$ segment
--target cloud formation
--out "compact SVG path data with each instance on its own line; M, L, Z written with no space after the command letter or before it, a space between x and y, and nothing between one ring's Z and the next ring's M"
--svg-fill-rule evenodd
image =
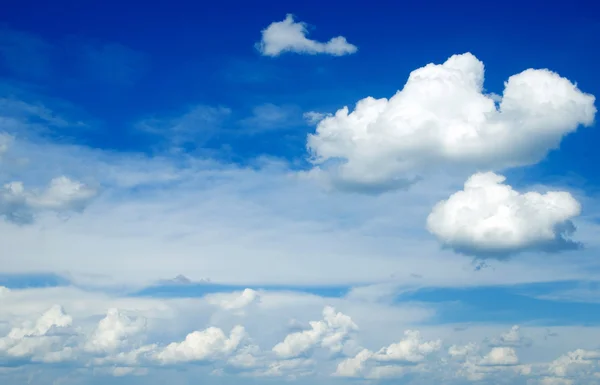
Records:
M59 213L63 213L82 210L86 205L96 194L96 190L63 176L51 180L47 188L41 191L37 190L28 191L22 182L11 182L4 185L0 190L0 214L8 221L20 224L31 223L34 219L36 213L47 211Z
M338 352L342 350L343 344L350 333L358 329L357 325L353 322L351 318L344 314L336 312L334 308L328 306L323 309L323 321L310 321L310 329L290 334L280 343L273 347L273 352L278 356L284 358L294 358L299 356L315 346L319 345L334 352Z
M256 44L257 49L260 51L262 55L274 57L286 52L292 52L302 54L326 54L336 56L341 56L351 54L357 52L357 47L347 42L346 38L342 36L335 37L326 42L321 42L307 38L308 33L307 24L302 22L295 22L293 15L288 14L283 21L271 23L267 28L262 31L262 40Z
M355 356L344 360L339 363L336 370L335 375L342 377L359 377L375 379L391 377L401 377L406 374L421 369L418 365L424 361L431 355L439 351L442 346L442 340L427 341L423 341L419 331L411 330L407 330L404 334L404 338L399 341L381 349L377 352L373 352L367 349L363 349Z
M524 251L538 250L547 251L557 251L577 247L576 243L567 238L576 230L571 220L580 214L581 206L569 192L552 191L542 194L535 192L520 193L514 190L509 185L503 184L506 177L489 172L475 174L465 182L464 189L452 195L446 200L436 203L427 219L427 228L433 234L446 246L463 253L482 257L489 256L504 256Z
M403 88L389 99L363 98L351 113L347 106L319 122L315 133L308 136L307 145L314 163L313 176L323 178L338 188L381 191L405 187L418 180L417 176L428 170L455 168L473 172L480 169L498 170L537 163L551 150L557 148L564 136L575 131L581 125L592 125L595 115L594 96L582 92L570 81L547 69L529 69L510 77L506 82L502 98L484 93L484 64L470 53L452 56L442 64L429 64L412 72Z
M0 364L9 365L16 370L31 370L33 363L40 372L31 383L45 383L58 363L65 371L81 373L82 377L73 383L86 383L90 375L121 377L142 376L149 382L163 373L179 378L183 372L176 374L170 370L180 367L194 372L189 374L204 379L275 377L291 380L305 378L310 381L325 381L333 376L372 380L391 379L419 379L418 384L435 383L463 384L473 382L494 384L503 379L515 384L590 383L599 369L600 352L590 348L594 341L574 338L582 333L580 328L562 328L558 343L551 343L544 339L545 327L526 327L526 334L535 336L535 345L560 349L554 360L521 359L520 354L527 346L517 343L519 327L514 325L508 333L501 333L507 326L479 326L482 330L472 335L469 331L451 332L453 325L426 327L423 334L413 328L406 330L401 339L377 350L363 347L361 341L371 344L371 337L387 342L390 334L402 333L405 315L397 314L391 320L389 311L398 305L380 308L370 322L361 323L360 329L354 319L355 315L361 318L369 312L364 302L344 302L350 312L339 312L329 305L321 307L323 319L309 322L310 328L285 335L280 333L291 308L300 307L300 313L311 312L325 300L314 301L314 296L265 291L264 301L242 321L234 316L216 323L199 320L198 314L214 311L214 295L192 299L153 299L129 297L113 297L95 292L87 292L72 288L11 290L0 287L0 298L8 307L0 308L0 342ZM485 339L479 340L477 336L501 335L496 345L486 348ZM14 373L0 371L2 380L17 381ZM587 336L600 335L600 329L587 329ZM223 298L235 298L239 293L220 293ZM583 341L587 348L568 348ZM459 344L450 342L465 338L471 343ZM64 305L51 305L58 297ZM191 324L196 325L192 332L186 331Z

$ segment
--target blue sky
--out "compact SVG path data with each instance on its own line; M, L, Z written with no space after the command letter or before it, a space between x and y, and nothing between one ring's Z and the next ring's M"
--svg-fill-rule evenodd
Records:
M220 2L213 4L174 1L143 5L113 2L23 1L4 5L0 18L0 283L0 380L7 384L32 384L189 383L291 382L326 384L357 381L411 384L445 383L592 384L600 378L599 234L600 210L596 112L600 85L597 67L600 38L600 7L588 1L556 5L530 1L479 5L436 1L399 4Z

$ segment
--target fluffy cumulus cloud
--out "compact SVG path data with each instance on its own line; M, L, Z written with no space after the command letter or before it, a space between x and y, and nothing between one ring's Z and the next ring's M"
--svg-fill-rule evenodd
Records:
M283 21L271 23L267 28L262 31L262 40L255 45L264 56L278 56L283 53L288 52L293 52L303 54L327 54L337 56L341 56L351 54L357 52L357 47L351 44L342 36L335 37L326 42L321 42L307 38L308 30L306 23L295 21L293 15L288 14Z
M568 192L552 191L542 194L535 192L520 193L504 183L505 177L489 172L475 174L466 181L463 190L436 204L427 219L427 229L445 245L463 253L479 256L496 255L501 256L525 250L539 250L554 251L578 246L567 238L575 229L571 219L580 214L581 207L577 200Z
M318 345L336 352L341 351L344 343L349 333L358 329L357 325L353 322L351 318L344 314L336 312L334 308L327 306L323 311L323 321L310 321L310 329L290 334L280 343L273 347L273 351L278 357L289 358L297 357Z
M373 352L367 349L363 349L353 357L347 358L339 363L336 370L335 375L342 377L358 377L380 379L378 378L397 377L401 377L412 372L418 371L423 369L422 363L430 356L440 350L442 346L442 340L425 341L421 338L421 334L417 331L411 330L407 330L404 334L404 338L399 341L381 349L377 352Z
M260 294L255 290L247 288L241 292L230 293L226 294L216 294L208 297L208 302L226 311L229 311L237 315L244 315L245 309L260 302Z
M79 380L73 379L72 384L87 383L89 375L121 377L142 376L151 383L165 372L175 380L185 372L175 373L172 369L187 368L198 378L230 381L241 375L246 380L259 377L277 377L290 380L304 378L312 382L331 381L331 377L373 380L398 379L429 383L465 384L470 382L493 384L509 381L520 384L564 384L591 383L600 369L600 352L592 349L575 349L557 354L552 361L522 360L520 354L527 346L517 342L523 339L518 325L503 333L497 327L494 347L485 347L487 338L464 344L453 344L440 338L424 337L422 333L413 329L406 330L400 340L374 350L362 346L361 340L380 328L388 313L384 312L360 329L350 315L326 305L322 311L322 319L309 322L310 327L302 331L280 334L282 317L271 317L290 305L304 307L309 296L264 292L265 301L243 321L248 325L201 324L196 313L215 311L214 295L193 299L152 299L116 297L69 288L60 289L65 306L47 304L58 299L56 289L36 289L10 290L1 288L0 297L12 310L0 309L0 366L11 370L36 371L31 377L31 384L46 383L57 367L80 375ZM534 344L547 344L543 326L530 329L538 337ZM572 339L582 330L574 329L557 345L573 347ZM383 340L389 340L389 334L402 333L400 326L378 331ZM9 371L0 371L0 378L14 384L17 377ZM442 332L446 338L455 339L438 326L426 333L432 336ZM186 332L186 319L201 327ZM223 297L238 298L240 293L222 293ZM353 314L363 314L366 309L354 308ZM171 328L176 320L183 327ZM233 318L221 321L231 324Z
M193 332L187 335L184 341L180 342L173 342L160 351L156 353L155 358L162 363L171 363L197 361L204 361L230 355L238 346L246 334L244 327L238 325L232 329L228 337L220 328L214 327L210 327L204 330Z
M51 211L59 213L82 210L86 205L96 194L96 190L81 183L63 176L51 180L48 186L42 190L27 190L22 182L10 182L5 184L0 190L0 215L4 216L9 221L22 224L32 222L36 213L46 211Z
M480 361L480 365L498 366L511 365L515 365L519 363L518 358L516 352L513 348L509 347L495 347Z
M0 288L0 383L65 384L113 383L262 382L265 376L323 384L350 378L373 381L392 379L418 384L437 383L592 384L599 371L598 327L585 328L586 339L577 338L582 329L561 330L550 340L545 327L478 324L457 332L456 325L436 324L439 304L411 302L409 295L397 301L399 291L412 295L420 289L541 282L595 278L598 270L566 261L541 264L539 255L530 255L474 273L469 257L448 255L421 224L428 214L427 228L448 248L474 255L506 255L527 250L556 250L571 247L572 219L580 214L580 204L567 192L520 193L504 183L503 177L492 172L473 175L458 193L453 172L437 178L425 178L408 192L375 196L327 193L300 178L288 163L262 159L246 167L193 156L178 157L190 143L208 142L230 116L231 110L197 106L181 117L140 121L138 129L171 137L165 156L119 153L51 141L39 134L19 135L36 125L61 126L63 120L49 110L0 100L0 207L2 243L0 278L14 283L12 273L63 272L69 287L14 289ZM341 188L378 191L410 185L432 169L448 167L468 174L536 163L560 143L562 137L595 119L594 97L583 93L570 81L546 70L528 70L509 79L501 97L483 91L483 64L470 54L454 56L441 65L430 64L413 72L404 88L388 100L363 99L353 112L343 108L334 115L310 111L303 116L317 131L307 139L315 164L309 175ZM342 36L323 43L307 39L307 26L289 17L266 28L259 46L263 55L276 56L284 52L342 55L357 51ZM246 122L265 130L295 125L302 115L296 107L263 104ZM328 285L357 286L344 296L322 296L293 290ZM224 290L245 285L262 288L195 296L198 290ZM594 234L598 226L584 220L577 233ZM103 198L88 206L99 190L91 186L102 186ZM64 222L57 214L81 212ZM128 295L105 288L126 288Z
M592 125L595 115L594 97L579 90L575 84L553 72L545 69L529 69L512 76L506 81L504 91L500 99L484 92L484 64L471 54L453 55L444 64L429 64L412 72L403 88L389 99L377 99L370 97L360 100L351 112L346 106L318 123L315 133L308 136L307 145L315 165L312 175L341 188L364 189L379 191L404 187L417 180L420 175L428 170L453 167L457 169L475 171L481 169L498 170L537 163L551 150L557 148L564 136L575 131L581 125Z
M23 181L10 179L14 171L29 163L30 159L22 156L17 156L11 153L15 143L15 132L32 134L26 131L38 131L38 123L31 123L42 121L45 127L68 125L64 120L42 105L34 105L14 99L0 98L0 216L11 222L20 224L31 223L35 218L36 214L46 212L65 213L82 210L96 194L96 189L62 175L51 179L48 185L42 188L27 188Z
M139 318L132 320L126 315L121 313L117 308L112 308L108 310L106 317L99 322L97 327L85 345L85 349L90 352L96 353L109 352L114 352L128 344L128 337L135 335L143 331L145 327L145 318Z
M33 322L26 320L22 326L12 328L6 336L0 339L0 357L7 360L28 359L34 362L41 362L50 363L65 360L71 356L72 348L65 344L66 339L58 333L62 329L69 327L73 321L72 317L66 314L61 306L55 305L50 308L41 315L37 320Z

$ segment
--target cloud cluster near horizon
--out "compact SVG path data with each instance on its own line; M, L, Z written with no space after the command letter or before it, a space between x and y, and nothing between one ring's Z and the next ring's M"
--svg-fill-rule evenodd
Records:
M600 370L600 351L591 349L575 349L547 362L524 362L518 355L533 344L545 345L542 328L499 325L487 331L484 340L460 342L456 335L444 329L424 330L426 337L419 331L410 328L395 336L381 335L386 341L382 347L372 348L363 346L364 334L375 333L382 319L372 318L372 324L358 325L352 316L327 305L321 308L319 318L308 319L306 314L300 315L306 324L293 331L276 324L271 331L260 327L264 314L279 320L292 304L301 305L303 311L317 316L322 300L311 296L286 293L246 291L210 295L199 299L172 300L108 297L72 289L55 289L53 295L61 295L65 305L51 304L55 300L34 290L10 290L0 287L0 298L11 306L12 314L3 308L0 314L8 323L7 333L0 339L0 360L17 370L36 364L57 365L67 371L67 377L92 371L98 376L129 377L142 376L186 364L194 364L207 369L205 374L218 377L241 376L249 378L282 378L286 379L339 377L371 380L420 378L420 382L433 381L460 383L475 381L496 381L501 377L542 384L592 380L594 370ZM337 304L363 319L364 311L374 310L405 325L410 308L392 310L373 303L339 300ZM191 306L208 314L221 315L209 321L210 326L190 331L185 328L168 326L176 317L180 324L189 324L195 318ZM276 340L272 348L264 342ZM31 378L38 381L43 377L36 374ZM432 336L443 334L444 339Z

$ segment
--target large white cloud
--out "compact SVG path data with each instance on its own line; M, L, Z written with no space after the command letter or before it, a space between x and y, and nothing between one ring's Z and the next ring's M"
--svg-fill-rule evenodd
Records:
M596 111L594 96L581 92L574 83L546 69L529 69L508 78L500 101L484 92L484 64L471 54L453 55L441 65L429 64L412 72L403 88L389 99L368 97L359 101L352 112L346 107L319 122L315 133L308 136L307 145L316 167L311 172L340 188L387 190L402 187L415 181L416 177L427 170L453 167L473 171L480 169L496 170L537 163L551 150L557 148L562 138L582 125L592 125Z
M357 51L357 47L347 42L346 38L342 36L335 37L326 42L321 42L307 38L308 32L307 25L302 22L295 22L293 15L288 14L283 21L271 23L267 28L262 31L262 40L255 45L264 56L278 56L285 52L292 52L304 54L327 54L336 56L340 56L354 53Z
M427 229L445 245L463 253L479 256L501 256L527 250L540 250L553 251L576 247L578 245L567 238L574 230L574 226L570 220L580 214L581 207L577 200L568 192L552 191L542 194L535 192L520 193L514 190L509 185L503 184L505 177L490 172L475 174L466 181L463 190L436 204L427 219Z
M216 283L251 285L279 284L290 285L337 285L388 282L392 285L475 285L483 283L510 283L570 279L593 276L594 272L566 261L555 260L542 266L534 259L524 259L496 266L496 271L468 271L463 268L470 258L447 258L449 251L442 250L423 227L423 220L431 210L431 205L455 192L454 179L447 177L426 179L407 192L376 197L325 193L316 186L297 179L287 163L264 160L249 167L232 165L205 158L181 158L114 152L17 136L10 146L0 168L0 186L15 180L23 182L25 196L44 196L46 182L60 174L88 188L101 185L102 193L78 215L57 217L53 211L61 213L74 207L67 200L53 199L54 207L46 216L49 205L23 206L22 195L10 208L20 210L36 220L33 226L17 226L0 221L1 241L11 253L0 253L0 264L6 273L59 272L80 283L99 285L141 285L182 274L194 281L207 278ZM596 230L588 221L589 238ZM584 224L577 224L581 236Z

